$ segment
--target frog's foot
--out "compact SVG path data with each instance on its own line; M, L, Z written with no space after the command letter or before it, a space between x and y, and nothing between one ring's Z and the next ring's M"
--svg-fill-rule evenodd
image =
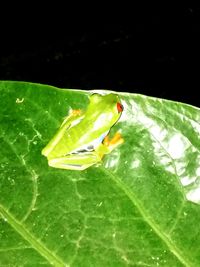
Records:
M78 110L71 110L71 115L74 116L80 116L82 112L80 109L76 109Z
M65 117L60 127L60 128L63 127L64 124L66 126L66 130L71 124L71 123L80 117L81 117L82 113L82 110L78 109L79 110L71 110L69 111L69 115Z
M108 147L109 150L111 151L116 147L124 142L124 140L119 132L117 132L117 134L116 132L114 136L110 141L108 135L105 137L103 144Z

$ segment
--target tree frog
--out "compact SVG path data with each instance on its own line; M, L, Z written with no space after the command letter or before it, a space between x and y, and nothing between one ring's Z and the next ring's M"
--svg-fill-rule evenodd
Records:
M102 95L95 93L89 97L90 102L85 112L78 110L72 110L64 120L56 134L42 151L42 154L47 157L49 166L57 168L75 170L83 170L101 161L102 157L106 154L110 153L113 149L123 142L123 139L120 133L116 133L114 137L110 140L109 139L108 134L111 128L119 119L122 113L123 108L118 95L112 93L106 95Z

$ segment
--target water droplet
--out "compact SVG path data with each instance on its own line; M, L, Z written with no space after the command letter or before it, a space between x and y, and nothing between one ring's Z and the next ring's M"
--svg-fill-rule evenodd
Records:
M137 160L137 159L133 161L131 167L134 168L138 168L140 165L141 164L139 160Z
M15 185L15 180L13 179L11 179L11 185Z
M5 165L3 163L0 165L2 169L4 169Z
M62 238L65 236L62 234L59 236Z
M101 202L97 204L98 207L102 206L102 202L103 204L102 200Z
M114 232L112 236L113 236L114 239L116 235L116 232Z
M19 99L21 98L17 98L16 101L17 104L19 104L23 103L24 99L24 98Z

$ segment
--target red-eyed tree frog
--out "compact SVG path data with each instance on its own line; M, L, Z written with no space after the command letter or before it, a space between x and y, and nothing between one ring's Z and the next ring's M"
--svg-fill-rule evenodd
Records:
M101 161L102 157L106 154L110 153L113 149L123 142L123 140L120 133L116 133L114 137L109 141L108 134L111 128L119 119L123 111L123 107L117 94L113 94L101 95L96 93L90 96L90 102L85 112L78 110L72 110L68 116L64 120L60 128L52 139L42 151L42 154L47 157L49 166L57 168L75 170L83 170Z

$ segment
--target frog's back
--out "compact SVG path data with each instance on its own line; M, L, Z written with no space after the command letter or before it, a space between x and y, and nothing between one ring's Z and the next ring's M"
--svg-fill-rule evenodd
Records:
M95 128L93 123L85 120L84 119L76 125L66 130L62 137L62 140L59 141L55 147L53 154L57 155L55 156L57 157L61 157L68 154L78 151L84 150L92 145L103 141L105 134L107 134L109 130L108 128L102 127Z

